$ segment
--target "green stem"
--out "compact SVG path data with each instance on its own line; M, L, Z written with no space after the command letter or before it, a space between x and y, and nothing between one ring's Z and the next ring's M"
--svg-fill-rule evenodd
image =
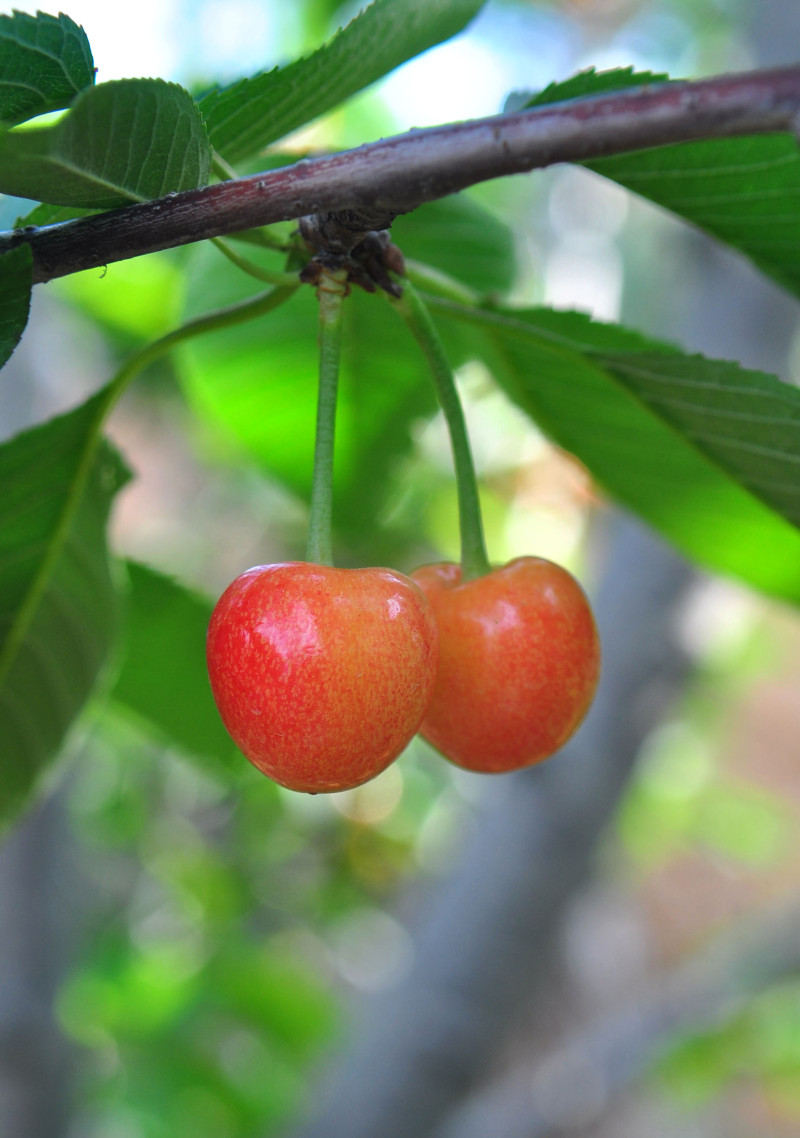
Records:
M491 569L485 545L477 483L465 420L453 373L437 331L426 306L410 281L406 278L401 281L403 291L401 299L391 301L406 321L410 330L420 345L430 365L439 400L450 435L457 487L460 526L462 579L467 580L487 574Z
M479 294L443 272L425 263L405 258L405 274L412 284L426 292L443 297L457 303L473 307L479 303L480 298Z
M341 305L347 286L347 271L322 269L318 286L319 314L319 388L307 553L307 560L312 563L329 566L333 564L332 538L332 516L335 422L341 340Z
M235 251L225 239L212 237L211 242L226 258L243 271L255 279L281 287L287 287L298 283L296 273L273 271L266 269Z

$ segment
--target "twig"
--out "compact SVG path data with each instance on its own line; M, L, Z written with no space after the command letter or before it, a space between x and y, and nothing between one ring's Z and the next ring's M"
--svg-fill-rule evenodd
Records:
M572 100L517 113L414 131L330 156L301 161L287 167L52 226L0 234L0 253L26 241L33 248L35 281L39 282L142 254L302 216L352 211L356 229L382 229L397 215L480 182L565 161L581 161L631 150L685 141L769 132L796 132L800 110L800 66L699 80L630 88L614 94Z

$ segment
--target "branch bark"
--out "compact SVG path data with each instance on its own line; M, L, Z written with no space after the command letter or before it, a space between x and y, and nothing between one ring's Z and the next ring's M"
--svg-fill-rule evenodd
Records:
M0 254L24 242L33 248L35 282L44 282L73 272L160 250L302 216L354 211L367 229L386 228L397 215L486 180L567 161L578 161L671 143L770 132L797 132L800 119L800 66L685 82L650 85L489 118L418 130L337 154L297 162L291 166L56 225L0 233Z

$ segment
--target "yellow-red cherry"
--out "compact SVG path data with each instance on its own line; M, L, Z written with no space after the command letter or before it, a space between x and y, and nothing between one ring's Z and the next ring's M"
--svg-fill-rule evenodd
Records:
M386 568L342 569L302 562L287 562L254 567L237 577L222 594L212 614L207 637L207 661L212 692L226 728L241 751L260 771L287 788L314 793L347 790L373 778L392 762L416 733L430 698L437 664L437 630L431 609L419 587L405 575Z
M499 773L538 763L558 750L577 729L591 704L600 673L600 643L589 603L576 579L562 567L539 557L520 557L479 577L462 582L460 566L448 562L420 567L411 574L427 596L435 614L439 633L439 664L434 691L420 730L424 737L453 763L478 772Z

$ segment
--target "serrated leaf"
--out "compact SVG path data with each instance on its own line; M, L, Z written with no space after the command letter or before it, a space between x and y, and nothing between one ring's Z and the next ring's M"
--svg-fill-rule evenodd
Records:
M23 245L0 256L0 368L7 362L20 340L28 320L32 288L32 254L29 245Z
M564 81L551 83L540 92L516 92L510 96L504 109L507 113L511 109L517 110L559 102L571 99L599 95L627 88L671 81L666 73L638 72L631 67L598 71L594 68L588 68Z
M109 698L144 720L161 735L190 754L217 760L229 768L243 762L223 726L212 697L206 668L205 645L206 632L213 606L211 601L194 593L156 570L134 562L127 562L126 619L125 652Z
M80 92L94 83L95 70L91 51L85 32L66 15L60 14L56 17L39 12L34 16L16 11L9 15L0 15L0 120L8 125L21 122L32 117L68 106Z
M212 146L234 165L254 156L265 147L330 110L404 62L460 32L482 8L484 0L376 0L309 57L238 82L226 88L211 91L199 101L207 122Z
M515 275L515 258L514 241L510 228L488 211L466 196L445 198L422 206L410 213L399 217L392 223L392 238L407 257L425 262L485 295L491 292L506 293L512 286Z
M268 317L185 344L176 356L185 391L197 412L235 439L275 477L303 499L309 498L313 459L318 371L318 316L316 299L311 289L302 289ZM337 413L334 485L334 526L352 534L374 525L387 496L395 464L411 447L410 424L436 407L433 389L412 338L382 299L354 290L344 304L342 362ZM189 315L240 300L252 284L224 261L208 267L213 250L202 250L191 275Z
M118 625L117 598L105 538L105 527L112 498L128 476L119 457L107 444L96 442L104 391L75 410L15 437L0 448L0 771L0 818L6 819L21 806L47 764L55 757L67 731L89 696L115 639Z
M775 133L668 145L590 161L583 165L681 217L747 255L764 272L796 295L800 292L800 151L793 135ZM600 73L586 72L562 84L554 84L526 103L530 106L594 94L667 78L628 70Z
M430 303L441 315L468 322L479 335L471 343L509 395L559 444L580 459L613 497L636 512L695 561L718 572L739 577L765 593L800 603L800 531L765 504L765 500L784 510L800 491L796 414L800 392L772 378L746 372L737 365L689 356L620 327L595 323L581 314L548 310L469 309L431 297ZM747 445L749 426L737 413L765 405L769 419L792 407L786 424L752 424L753 447L761 448L764 430L776 430L770 437L771 462L780 464L764 470L764 456ZM719 430L721 419L736 438L724 446L694 436L702 425ZM681 408L667 403L677 392ZM721 408L734 414L719 417Z
M182 87L159 79L118 80L91 88L78 97L69 113L49 128L7 130L0 133L0 192L59 205L104 210L169 194L206 185L210 170L210 150L201 113L189 94Z
M731 362L708 359L701 356L656 355L643 352L628 357L611 355L601 357L611 372L643 402L755 496L800 528L800 390L765 373L747 370Z

